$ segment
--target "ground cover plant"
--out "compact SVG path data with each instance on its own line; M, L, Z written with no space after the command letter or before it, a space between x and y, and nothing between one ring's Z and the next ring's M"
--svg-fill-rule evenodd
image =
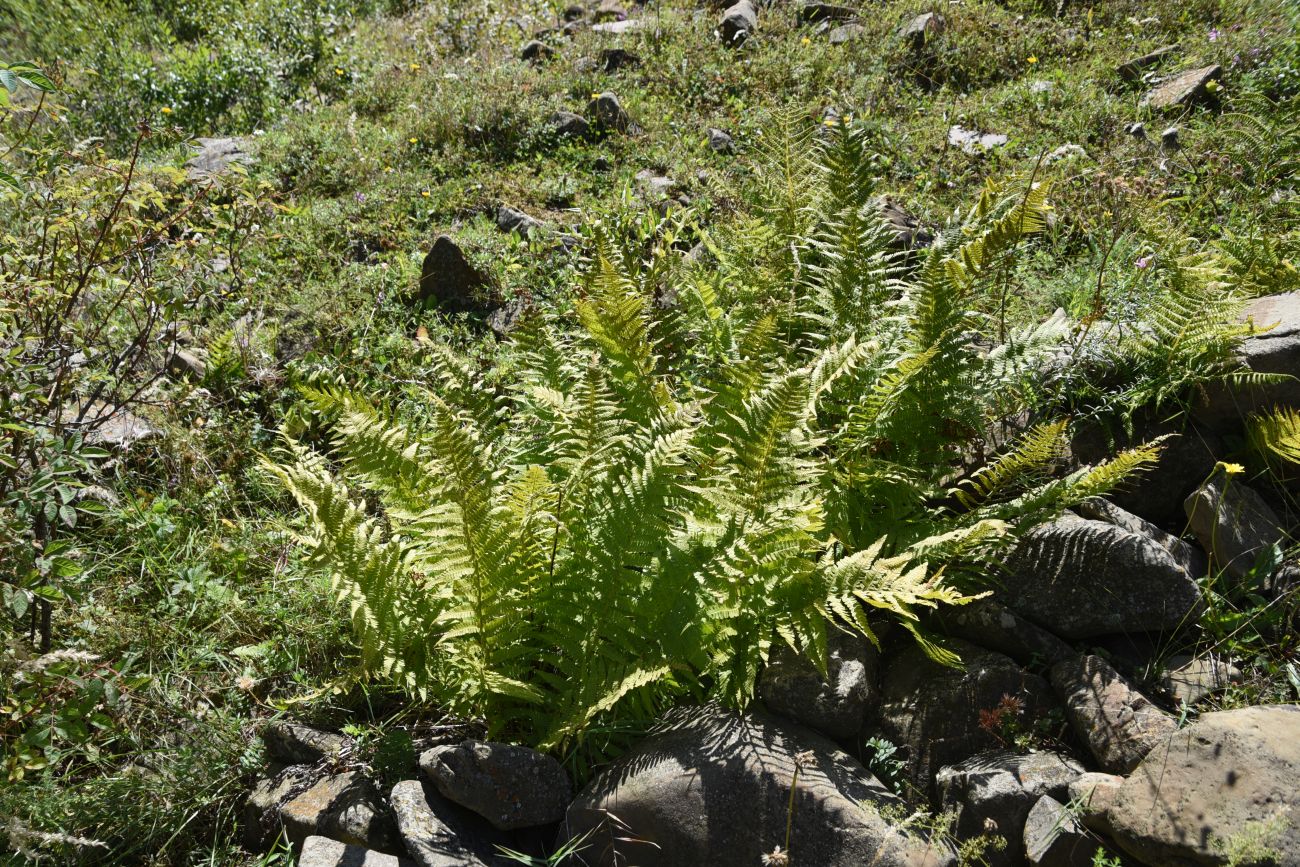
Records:
M843 44L780 3L762 9L760 33L739 48L721 45L703 4L662 0L623 10L646 25L622 34L561 31L564 3L337 4L280 0L42 5L0 2L0 593L5 625L0 671L0 838L15 863L257 863L239 847L241 799L262 762L256 724L281 713L359 732L374 751L355 760L382 778L393 731L420 741L433 721L551 750L580 777L620 751L667 705L710 697L743 707L772 648L786 644L824 665L829 630L910 633L934 658L957 662L925 615L987 592L1007 594L996 567L1019 533L1142 472L1171 441L1144 436L1154 418L1175 426L1210 387L1252 380L1237 367L1238 312L1249 297L1299 289L1295 192L1300 66L1294 8L1270 2L969 3L937 10L887 1ZM1229 651L1247 673L1223 706L1296 699L1295 604L1207 574L1205 620L1172 648ZM522 311L503 337L477 312L451 314L413 300L423 257L436 234L452 233L497 297ZM1120 62L1177 41L1161 72L1219 63L1215 103L1163 114L1140 102L1148 83L1116 74ZM1244 473L1289 507L1296 452L1294 412L1260 413L1233 452ZM613 90L635 128L562 139L549 119ZM252 158L212 183L186 174L193 137L238 135ZM906 244L878 217L880 195L904 203L933 245ZM1102 463L1072 466L1070 440L1095 425L1113 441ZM948 141L951 126L1006 134L1007 144L971 151ZM922 11L942 11L946 30L916 43L897 30ZM537 231L499 231L500 204L540 218ZM555 55L530 63L518 51L538 31ZM711 148L709 128L726 130L731 146Z

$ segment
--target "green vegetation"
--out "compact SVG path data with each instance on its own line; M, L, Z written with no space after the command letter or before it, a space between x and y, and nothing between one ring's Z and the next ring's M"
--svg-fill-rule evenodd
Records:
M641 30L545 35L559 55L536 65L517 60L520 44L560 19L551 0L333 3L326 0L124 0L54 4L9 0L0 7L0 319L0 836L16 863L254 864L237 846L240 800L263 761L255 723L281 713L354 731L374 774L398 775L427 721L447 715L499 737L551 747L579 773L618 749L667 703L709 696L744 705L772 643L786 641L821 663L829 619L872 636L893 621L950 662L920 615L992 589L990 564L1019 531L1117 483L1155 457L1157 442L1068 473L1063 452L1074 430L1097 423L1121 440L1149 418L1176 419L1210 380L1234 377L1239 304L1248 296L1300 289L1294 181L1300 149L1300 43L1294 6L1262 0L1121 0L1090 6L1018 0L945 7L946 31L915 49L895 32L922 8L896 0L874 4L858 39L837 45L778 5L761 13L761 33L738 50L721 47L699 2L659 0L637 10ZM1188 643L1233 653L1248 673L1227 704L1300 697L1294 606L1207 577L1210 614ZM411 302L423 255L439 232L452 232L502 300L519 301L522 321L503 340L476 313L448 315ZM1161 71L1219 63L1218 106L1163 115L1139 103L1145 85L1116 76L1118 63L1174 41L1182 46ZM1282 410L1257 419L1239 452L1255 483L1295 477L1297 417ZM562 141L546 120L612 89L640 131ZM239 135L255 159L208 185L185 175L192 137ZM903 251L877 218L876 196L899 200L939 237L931 251ZM946 143L950 125L1007 134L1008 144L976 154ZM496 230L499 203L546 219L528 236ZM640 61L608 72L599 53L617 43ZM708 147L709 126L734 136L735 156ZM141 423L123 447L113 406ZM662 194L636 176L645 169L673 181ZM1160 128L1176 121L1180 147L1160 145Z

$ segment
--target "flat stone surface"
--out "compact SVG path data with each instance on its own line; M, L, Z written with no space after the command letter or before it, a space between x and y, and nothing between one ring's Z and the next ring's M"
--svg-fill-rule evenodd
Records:
M415 867L414 862L407 859L343 843L320 836L310 836L304 841L302 850L297 860L297 867Z
M1222 76L1222 69L1218 64L1212 65L1185 71L1163 82L1154 88L1143 97L1142 104L1156 110L1185 106L1195 101L1207 99L1209 95L1205 84Z
M951 668L933 662L911 641L899 651L888 652L882 661L881 698L881 728L886 738L907 749L906 771L909 781L921 792L929 794L940 767L955 764L982 752L1006 747L995 734L982 724L981 712L992 712L1009 696L1021 705L1020 723L1028 726L1051 698L1048 684L1041 678L1028 672L1006 656L953 638L948 644L961 658L964 668Z
M1034 867L1092 867L1094 855L1101 846L1085 829L1063 804L1050 796L1044 795L1034 805L1026 819L1023 834L1023 842L1026 859Z
M1163 740L1124 782L1108 815L1117 843L1143 863L1157 867L1194 864L1221 865L1227 861L1226 848L1244 834L1258 834L1275 854L1278 867L1300 866L1300 732L1300 705L1255 706L1205 714L1195 723Z
M1195 658L1185 655L1172 657L1161 678L1161 685L1179 704L1192 705L1211 695L1225 690L1243 681L1243 674L1236 666L1211 656Z
M267 723L261 734L271 758L290 764L311 764L327 757L337 758L352 741L343 735L324 732L303 725L282 721Z
M1221 468L1187 498L1184 505L1189 527L1216 564L1234 579L1243 579L1254 565L1258 556L1275 545L1288 546L1287 534L1278 516L1256 491L1240 478L1229 477Z
M1073 655L1073 649L1054 634L1036 625L992 598L986 598L966 605L946 607L935 613L933 620L944 634L963 639L984 648L1004 654L1024 665L1045 667Z
M1151 538L1108 523L1081 518L1070 513L1026 533L1007 557L1004 584L1015 592L1002 594L1001 600L1028 619L1063 638L1076 639L1126 632L1154 632L1171 630L1194 620L1204 604L1198 585L1168 550Z
M1115 70L1119 76L1129 80L1135 80L1140 77L1142 70L1154 66L1175 54L1179 49L1179 45L1175 44L1161 47L1145 54L1131 59L1120 64Z
M1178 729L1175 720L1126 682L1105 660L1095 656L1082 656L1055 664L1051 670L1051 682L1066 706L1067 715L1077 737L1087 745L1103 770L1119 774L1129 773L1153 748Z
M419 760L421 771L443 796L483 816L497 829L507 830L550 824L562 819L572 795L572 787L566 772L556 759L526 747L490 742L467 740L457 745L436 747L423 753Z
M906 809L858 762L824 738L761 713L734 714L709 708L681 709L669 715L660 729L602 773L576 798L568 813L567 832L573 837L598 828L583 856L587 865L751 867L762 864L762 856L785 844L791 785L798 755L801 763L794 798L791 840L796 863L829 867L926 867L952 864L952 854L938 842L930 843L894 826L880 815L879 808ZM616 815L620 828L613 833L607 815Z
M1080 821L1086 826L1095 830L1109 834L1108 812L1117 797L1124 780L1122 776L1097 772L1089 772L1083 774L1070 783L1068 790L1068 803L1073 803L1078 808Z
M409 855L421 867L484 867L495 862L495 844L502 841L481 818L447 800L437 793L428 791L420 781L410 780L397 783L391 792L390 801L398 830Z
M877 683L878 653L867 640L855 635L847 635L837 630L828 637L829 654L826 678L808 661L782 644L774 648L760 680L759 693L769 710L807 726L830 737L842 739L852 737L861 729L868 707L874 707L880 697Z
M1021 839L1030 810L1042 796L1049 795L1058 800L1068 800L1070 784L1084 774L1084 768L1072 759L1050 752L1039 752L1021 756L1004 750L978 755L956 765L942 768L936 779L941 808L957 810L955 833L961 838L968 839L987 833L997 833L1012 843L1006 850L985 852L990 867L1022 863L1015 842Z
M323 777L309 788L286 801L280 808L280 816L290 840L297 845L314 833L361 847L387 850L394 848L395 836L390 817L374 789L359 771Z

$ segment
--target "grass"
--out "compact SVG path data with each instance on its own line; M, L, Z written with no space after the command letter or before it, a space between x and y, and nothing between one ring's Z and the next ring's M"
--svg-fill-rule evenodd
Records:
M113 464L102 481L115 502L75 534L83 570L55 610L55 647L94 653L126 689L112 724L85 744L57 746L49 765L0 790L0 817L18 817L30 828L108 843L117 864L254 864L237 846L239 800L262 765L255 724L278 713L366 732L408 727L419 714L358 674L345 618L320 580L304 571L284 530L295 510L256 466L284 428L301 437L322 433L292 385L335 382L398 397L433 375L433 360L414 337L419 329L458 348L495 377L510 376L510 357L473 316L446 317L407 302L432 236L450 231L509 297L561 309L573 293L596 227L647 246L689 248L713 227L734 225L752 213L760 183L753 158L770 134L773 112L793 105L812 118L853 116L878 151L879 184L928 224L941 224L991 179L1052 180L1057 217L1043 239L1024 251L1008 282L1003 314L1016 323L1039 319L1060 306L1072 315L1122 318L1144 291L1143 257L1166 250L1231 249L1235 238L1270 237L1283 264L1236 260L1234 277L1258 293L1300 289L1294 258L1300 245L1289 178L1268 163L1295 146L1295 103L1300 86L1296 11L1284 0L1121 0L1090 6L1014 0L938 6L947 29L917 53L895 31L928 5L902 0L872 3L859 38L841 46L796 21L793 3L760 11L760 33L737 51L717 44L715 13L690 0L655 0L633 11L649 26L619 36L587 30L543 35L558 55L540 66L518 60L519 46L558 21L562 2L522 0L505 10L487 0L349 4L295 0L215 0L45 4L14 0L0 9L0 60L35 59L63 85L58 131L68 143L100 135L121 152L139 121L191 135L246 135L258 160L247 177L212 199L248 233L224 301L191 324L198 342L225 355L204 383L168 383L151 418L166 434ZM1157 114L1139 104L1144 88L1114 74L1118 63L1175 41L1182 47L1160 72L1220 63L1222 109ZM1296 633L1269 609L1266 629L1211 628L1249 662L1247 683L1224 699L1228 705L1293 698L1277 636ZM554 110L581 111L594 92L614 91L642 131L567 144L546 130ZM690 204L663 216L636 178L645 169L671 177ZM497 232L494 211L503 202L544 220L548 230L529 240ZM1006 146L976 156L946 144L951 125L1006 134ZM0 671L9 677L32 653L23 628L10 629ZM590 62L610 46L634 51L641 63L609 73ZM99 848L45 842L47 856L101 860ZM189 149L162 143L145 156L154 165L180 165ZM714 154L705 141L710 126L733 134L738 155ZM1273 144L1257 147L1250 117L1265 122ZM1177 124L1180 150L1161 149L1160 132ZM1085 155L1049 162L1047 155L1070 143ZM1231 607L1250 616L1261 603L1242 597ZM221 252L196 241L196 264ZM1145 123L1146 139L1129 134L1130 124Z

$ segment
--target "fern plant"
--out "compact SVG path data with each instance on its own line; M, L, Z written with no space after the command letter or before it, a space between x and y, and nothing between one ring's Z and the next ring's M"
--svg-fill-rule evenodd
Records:
M501 362L511 370L495 387L447 347L431 346L433 383L395 410L335 387L306 392L337 434L330 458L290 441L281 464L269 465L308 514L300 539L350 611L366 666L459 715L484 719L492 735L553 748L571 746L595 725L653 715L666 701L707 695L741 707L753 697L757 675L778 641L826 667L828 629L851 630L874 640L881 616L898 621L938 660L958 662L919 627L924 610L973 599L985 564L1014 531L1107 488L1155 457L1154 445L1060 478L1051 472L1066 426L1045 421L984 470L969 476L968 442L991 424L1022 408L1017 397L1040 363L1060 350L1063 328L1036 326L988 346L976 337L998 332L977 313L996 261L1046 223L1046 188L1005 196L992 187L907 277L887 252L871 207L870 156L859 131L844 128L809 152L810 133L787 121L781 128L765 223L737 223L732 235L707 238L718 267L675 267L680 306L668 310L652 301L665 267L628 264L599 231L589 273L569 314L535 314L516 333ZM812 152L815 169L792 180Z

